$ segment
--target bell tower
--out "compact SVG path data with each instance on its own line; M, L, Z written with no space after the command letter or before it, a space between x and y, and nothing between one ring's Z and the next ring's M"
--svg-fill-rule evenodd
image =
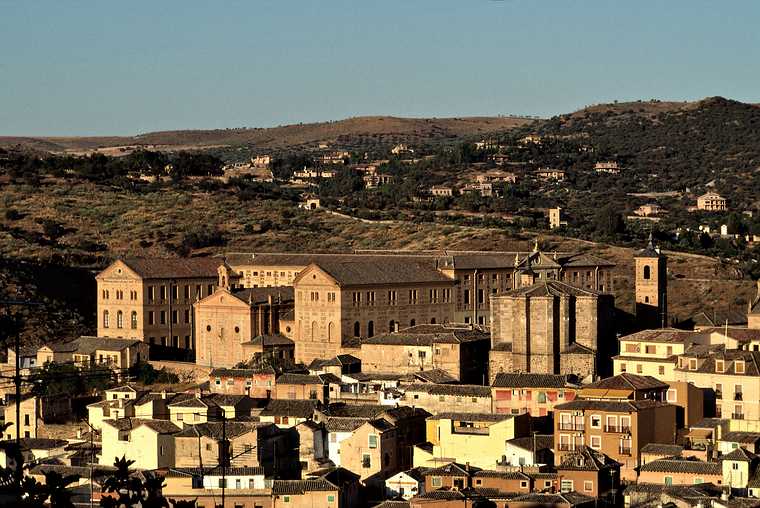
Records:
M635 293L636 307L635 311L637 323L641 328L663 328L668 326L667 301L667 257L661 253L659 247L655 247L651 232L647 246L634 254L635 264Z

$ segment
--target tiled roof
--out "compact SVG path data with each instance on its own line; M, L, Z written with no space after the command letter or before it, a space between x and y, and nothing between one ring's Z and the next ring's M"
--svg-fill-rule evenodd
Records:
M312 479L308 480L273 480L272 485L272 494L277 495L298 495L306 492L319 491L338 491L338 487L326 480L322 479Z
M121 351L142 342L135 339L128 339L97 337L83 336L68 342L47 345L53 352L75 352L83 354L91 354L98 350L117 351Z
M550 374L528 373L498 373L492 384L493 387L513 388L563 388L571 385L571 378L566 375Z
M683 371L716 374L720 374L752 376L760 376L760 352L732 349L726 349L713 351L709 351L707 355L697 354L690 348L683 357L685 358L694 357L702 359L695 370L690 369L687 361L683 367L677 367L677 370ZM736 360L743 360L745 365L743 374L736 371ZM716 369L716 360L724 360L724 371L719 373Z
M733 309L727 309L723 310L700 311L685 320L695 326L706 327L720 327L728 323L729 326L734 325L747 325L747 314Z
M166 473L165 477L186 477L217 476L221 475L221 469L217 466L211 466L202 468L198 467L180 467L170 468ZM227 467L225 473L228 476L263 476L265 473L264 468L259 465L254 467Z
M329 432L352 432L369 420L365 418L339 417L328 417L324 423L325 425L325 429Z
M474 475L476 477L480 477L497 478L511 480L528 480L529 476L519 471L504 471L486 470L477 471Z
M533 436L527 436L515 438L506 441L506 444L521 448L525 450L532 451L535 445L536 451L547 449L552 449L554 445L554 436L550 434L548 435L535 435L535 440Z
M616 412L633 412L651 408L668 406L668 403L651 400L626 400L616 401L575 399L577 400L556 405L554 409L565 410L594 410Z
M655 443L648 443L642 447L641 452L643 454L647 454L660 455L670 457L679 456L683 451L683 446L678 445Z
M676 343L684 343L688 342L701 332L688 331L672 328L664 328L660 329L650 329L641 331L628 335L620 337L618 341L632 341L653 342Z
M674 458L660 459L648 462L640 467L640 471L646 472L682 473L689 474L716 475L721 475L722 471L721 464L717 462L705 462L693 457L683 458Z
M642 390L663 389L667 389L669 385L651 376L644 376L628 373L622 373L618 375L602 379L588 385L583 388L596 389L610 389L614 390L621 389Z
M563 282L554 280L535 282L537 283L508 291L496 297L497 298L522 297L543 297L566 296L598 296L602 294L594 290L579 288Z
M331 403L322 409L321 412L328 416L335 417L363 418L368 419L375 418L392 408L391 407L377 404L349 404L338 402L336 403Z
M226 434L227 438L234 438L254 431L265 424L231 421L226 422L209 422L191 425L187 425L174 437L193 437L197 438L198 436L209 437L219 440Z
M757 443L760 439L760 433L755 432L731 431L730 432L726 432L721 435L720 441L726 442L749 443Z
M457 379L443 369L431 369L429 370L424 370L412 373L414 378L428 383L440 384L457 382Z
M247 345L258 346L294 346L294 341L281 334L275 334L273 335L260 335L253 338L248 342L242 343L245 347Z
M419 325L395 332L377 335L362 340L362 344L379 345L416 345L449 344L456 344L481 340L490 340L490 334L480 329L468 327L443 324Z
M278 385L284 384L297 385L323 385L322 380L318 376L305 374L291 373L284 373L275 380Z
M417 384L407 385L404 389L405 393L414 392L422 392L431 395L445 395L469 397L491 398L491 388L487 386L475 385L438 384L434 383L419 383Z
M605 454L587 446L583 446L564 456L561 464L555 468L559 471L565 470L586 471L596 471L615 466L620 466L618 463Z
M575 492L569 492L565 493L533 493L521 495L513 498L512 502L529 503L533 505L554 506L562 504L578 505L579 504L592 503L594 498Z
M760 329L755 329L740 327L733 327L715 326L717 327L703 329L702 333L717 333L728 337L738 341L738 342L743 343L749 342L755 340L760 340Z
M341 259L336 257L327 259L322 259L313 264L333 278L339 286L375 286L387 284L405 284L444 283L452 285L456 283L436 269L434 261L426 261L415 259L401 259L391 256L380 259L373 258L365 259ZM303 277L306 269L296 277L295 284Z
M209 377L228 377L249 378L258 375L274 375L275 371L272 367L268 366L261 369L238 369L216 368L210 372Z
M233 291L232 295L245 303L256 304L264 304L268 303L270 296L274 303L292 302L294 299L294 291L292 286L280 286L278 287L265 287L238 289Z
M743 448L739 447L734 450L728 454L721 456L721 460L738 461L742 461L751 462L759 457L751 452Z
M410 501L394 500L386 500L375 506L372 508L410 508Z
M68 441L60 439L38 438L22 438L19 442L22 448L31 449L51 449L63 447L67 445Z
M271 399L264 410L260 414L260 416L289 416L303 418L310 418L319 404L318 400L304 399Z
M453 462L439 467L427 469L423 474L425 476L469 476L481 470L480 469L469 465Z
M136 389L130 386L126 385L118 387L112 388L107 389L106 392L131 393L136 393L137 391Z
M488 422L499 422L513 418L513 415L505 414L479 413L447 412L442 412L427 418L433 420L448 419L456 421Z
M208 278L217 277L218 273L217 271L222 262L221 258L211 257L197 257L193 258L126 258L121 261L143 278L148 279L189 278Z

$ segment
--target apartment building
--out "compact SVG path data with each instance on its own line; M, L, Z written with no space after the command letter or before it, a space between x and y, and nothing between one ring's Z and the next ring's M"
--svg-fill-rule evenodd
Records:
M414 447L414 466L423 466L434 464L444 458L455 460L481 468L495 468L497 464L503 461L505 454L505 444L508 440L529 434L530 416L526 414L520 415L500 415L489 413L466 413L443 412L427 418L427 445Z
M697 209L703 211L716 212L727 211L727 202L725 198L714 192L707 192L697 198Z
M499 414L518 414L527 413L534 417L545 416L554 411L555 405L574 400L580 387L572 376L552 374L520 373L499 373L491 384L491 390L493 402L493 412Z
M84 336L67 342L54 343L40 347L37 351L37 364L42 365L48 362L65 363L72 363L85 368L92 366L107 366L115 370L127 369L137 364L148 360L149 353L147 344L137 339L121 339L102 337L88 337Z
M708 338L701 334L672 328L644 330L619 338L620 348L620 353L613 357L613 366L614 374L630 373L645 376L652 376L664 381L673 381L677 379L675 372L677 365L677 357L684 353L689 344L706 343Z
M491 388L487 386L475 385L441 384L433 383L415 383L404 387L401 399L401 404L421 408L433 414L449 411L462 412L475 412L486 413L491 412L492 407Z
M148 343L194 350L195 342L193 327L194 323L192 303L213 293L218 281L218 268L221 263L220 258L200 257L196 258L127 258L115 261L96 276L97 288L97 333L99 337L137 339Z
M582 446L588 446L607 455L621 464L622 479L636 479L636 469L640 464L640 451L646 444L653 443L673 444L676 436L676 407L664 401L669 386L653 378L625 374L605 379L583 388L575 401L555 405L554 428L556 461L562 462L566 455Z

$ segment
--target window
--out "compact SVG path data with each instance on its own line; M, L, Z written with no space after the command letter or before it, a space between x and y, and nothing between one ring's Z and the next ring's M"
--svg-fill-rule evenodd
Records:
M528 482L526 481L521 481L520 484L520 488L528 488Z
M673 478L669 476L665 476L664 479L664 484L667 486L672 486L673 484Z
M29 426L30 424L30 419L29 414L25 414L24 417L24 424L25 426Z
M470 293L469 289L465 289L463 292L463 302L465 305L469 305L470 301Z
M132 311L130 320L131 324L131 329L137 329L138 320L136 311Z
M163 286L160 286L160 299L162 300L166 300L167 296L167 293L166 286L161 285Z
M418 302L418 290L409 290L409 303L412 304L417 304Z
M186 300L190 300L190 287L189 285L185 285L184 288L184 299Z
M620 366L620 371L621 373L625 373L627 370L627 368L626 363L621 363Z
M373 321L369 321L367 324L367 336L370 337L374 336L374 323Z
M148 324L150 325L154 325L155 323L155 316L154 311L149 311L148 314Z
M388 301L389 305L396 305L397 301L397 291L393 290L389 290L391 291L388 291Z
M368 437L368 445L370 449L374 449L377 448L378 444L378 436L371 433Z
M335 496L333 495L328 495L327 497L327 501L331 503L335 501Z
M215 377L215 383L217 386L221 385L221 378L217 377L216 379Z
M360 324L358 321L354 323L354 337L359 337L360 335Z
M593 482L591 481L584 481L584 491L589 492L593 491Z
M334 292L328 292L327 294L327 298L328 302L333 303L336 301L336 293Z
M695 485L698 484L704 483L704 481L702 478L696 477L693 482Z
M643 365L641 364L637 364L636 366L636 370L637 374L642 374L643 372Z
M716 399L721 399L722 397L722 384L718 383L716 383L714 390Z
M371 466L371 456L368 454L363 454L362 457L362 467L365 468L370 468Z
M591 436L590 439L590 447L597 450L601 449L601 437L599 436Z
M373 291L367 291L366 294L367 305L371 305L370 306L374 305L375 301L375 292Z
M110 321L109 316L109 311L107 310L106 309L103 313L103 326L104 328L108 328L110 323L108 322Z
M675 389L668 389L666 393L666 401L671 403L677 401L677 393Z
M716 360L716 371L717 373L721 373L725 372L725 364L724 360Z
M656 354L656 345L647 345L646 344L645 349L646 354Z
M697 369L697 360L695 359L689 359L689 370L691 370L693 371Z
M658 369L658 374L660 375L664 375L665 373L665 367L663 366L659 366Z
M226 480L226 479L219 478L218 483L218 487L221 488L226 488L227 485Z
M601 428L601 422L602 420L601 415L591 415L590 420L590 427L598 429Z
M433 476L431 482L432 486L435 487L441 487L442 485L442 478L438 476Z
M643 279L648 280L651 278L651 269L649 265L645 265L643 269Z
M284 496L283 498L283 502L285 503L289 503L290 501L290 496Z
M178 324L179 322L179 315L177 310L172 310L172 323L174 324Z
M190 323L190 310L186 309L184 312L184 323Z
M160 324L166 324L166 311L160 311Z
M353 292L352 295L352 301L354 306L359 306L361 303L361 293L359 292Z
M745 362L742 360L737 360L734 365L736 374L744 374L745 370Z
M574 489L572 480L568 480L562 479L560 485L560 489L562 493L572 492Z

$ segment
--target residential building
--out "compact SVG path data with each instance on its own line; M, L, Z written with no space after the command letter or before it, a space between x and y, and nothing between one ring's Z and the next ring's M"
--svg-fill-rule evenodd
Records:
M562 208L558 207L548 208L548 213L549 229L552 230L557 229L563 226L567 226L567 221L562 219Z
M707 192L697 198L697 209L699 210L711 212L721 212L727 210L727 200L715 192Z
M460 412L469 412L490 413L492 408L491 388L487 386L427 383L417 383L403 386L403 395L400 401L403 405L419 407L433 414L449 411Z
M638 206L633 212L635 216L642 217L654 217L659 215L663 213L663 208L659 205L655 203L649 203Z
M425 494L425 478L424 474L427 468L415 467L408 470L397 473L389 478L385 482L385 497L390 499L397 498L408 500L415 496Z
M323 374L315 375L291 373L284 373L277 379L272 396L276 399L316 399L323 403L328 403L333 398L337 398L340 391L341 384L340 379L333 374Z
M384 333L363 339L361 345L362 371L366 373L376 372L410 374L421 371L439 369L449 374L455 379L464 383L482 384L487 381L488 352L490 348L490 335L481 328L469 325L439 324L418 324L393 333Z
M212 393L240 395L245 395L255 398L270 398L275 382L276 375L273 368L268 366L257 369L232 369L220 368L212 369L209 375L209 388Z
M554 464L554 454L552 450L554 443L554 439L553 435L540 435L532 432L533 435L514 438L506 441L505 446L504 461L503 465L516 467L519 466L549 466Z
M217 269L221 262L219 258L199 257L195 258L128 258L115 261L96 276L97 288L97 333L99 337L126 338L138 339L148 343L190 350L195 347L192 303L213 293L218 279Z
M115 457L124 457L135 462L132 467L142 469L153 469L173 467L175 463L174 435L182 430L171 422L164 420L149 420L133 418L124 418L116 420L104 420L101 431L102 435L102 452L100 458L100 465L112 465Z
M663 401L668 386L655 379L627 374L605 379L584 388L575 401L556 405L554 419L555 451L558 462L562 462L568 453L586 445L609 456L621 464L622 479L636 479L636 469L640 464L640 450L648 443L673 444L676 436L676 407Z
M723 474L720 462L706 462L693 457L670 457L650 461L640 466L639 477L638 481L642 483L660 484L668 486L675 485L691 485L703 483L712 483L718 485L722 484Z
M594 171L597 173L605 173L614 175L619 174L621 169L617 161L604 161L602 162L596 162L594 166Z
M513 438L528 435L530 420L529 415L499 415L488 413L462 413L444 412L427 418L427 441L430 446L417 446L414 450L414 466L425 466L444 458L470 464L482 468L494 468L503 460L505 442Z
M451 186L446 186L440 185L442 186L435 186L431 187L429 191L432 196L437 197L449 197L453 196L454 190Z
M620 464L605 454L587 446L582 446L565 455L562 461L555 466L560 478L560 491L566 493L575 491L594 498L605 498L620 487Z
M748 306L748 314L747 318L748 320L747 327L753 329L760 329L760 279L757 282L757 293L755 297L751 300Z
M493 404L493 412L499 414L518 414L527 413L534 417L545 416L554 411L554 405L574 400L580 387L572 376L553 374L521 373L498 373L492 383L491 388Z
M673 381L678 379L675 372L677 364L677 357L685 352L689 344L702 344L707 343L709 339L707 335L671 328L645 330L628 335L619 338L619 355L613 357L613 364L614 374L629 373L655 377L663 381Z
M15 402L15 397L11 398L9 397L3 410L4 416L4 423L11 425L5 429L4 433L7 440L14 439L18 429L21 438L37 438L38 427L41 422L39 416L39 399L33 395L22 396L19 410L20 412L21 423L17 430L17 422L16 417L17 405Z
M273 423L282 428L289 428L313 417L315 411L319 405L319 401L315 399L302 400L280 399L271 399L267 405L259 414L260 422L266 422Z
M90 337L84 336L67 342L54 343L40 347L37 353L37 364L42 365L48 362L65 363L72 363L85 368L92 366L107 366L115 370L122 371L148 360L149 353L147 344L137 339L122 339L103 337Z
M536 178L542 181L564 181L566 176L566 172L564 170L552 168L545 167L539 169L535 171Z

